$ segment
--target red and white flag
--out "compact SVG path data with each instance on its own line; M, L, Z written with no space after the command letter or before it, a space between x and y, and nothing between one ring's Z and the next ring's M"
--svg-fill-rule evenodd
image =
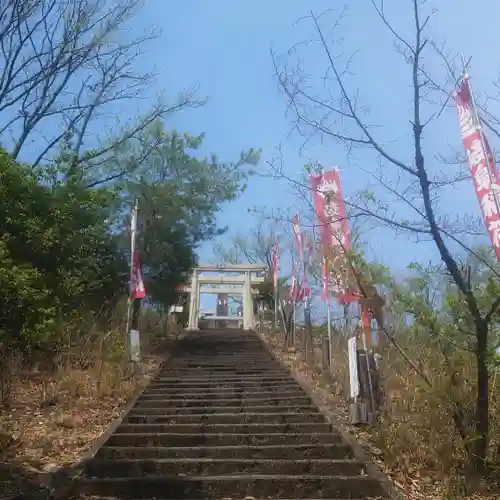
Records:
M144 284L142 272L139 255L138 251L134 251L134 255L132 264L132 268L131 277L132 277L131 284L131 299L140 299L146 297L146 292Z
M301 268L305 267L304 266L303 259L303 237L300 230L299 216L297 213L292 219L292 228L294 236L295 244L299 261L296 269L295 270L297 273L297 280L299 276Z
M487 230L498 260L500 261L500 217L498 201L498 195L500 195L500 179L493 155L487 139L482 130L475 111L468 74L466 73L459 88L455 94L455 99L459 116L462 139L468 157L470 170Z
M146 293L140 261L139 254L136 248L137 216L138 218L138 206L136 202L132 211L131 222L131 252L130 275L130 299L140 299L145 297Z
M343 199L338 168L321 174L313 174L310 178L311 187L313 191L314 202L321 233L321 242L325 257L327 253L335 261L327 263L337 270L336 276L329 276L328 281L340 303L356 301L359 297L354 290L349 290L348 284L346 280L350 269L346 254L350 249L350 235L345 204Z
M303 289L301 284L299 280L299 274L295 260L292 254L292 280L290 288L290 295L293 302L295 303L303 300Z
M302 301L311 296L312 292L308 284L308 268L311 250L308 245L308 253L304 260L304 235L302 234L300 229L299 214L296 214L292 220L292 226L298 258L298 266L293 268L295 284L295 292L294 297L297 302ZM299 282L299 278L301 269L303 274L303 278L302 283Z
M298 283L298 279L295 260L293 254L292 255L292 274L291 278L292 280L290 290L290 294L293 302L295 302L297 297L299 284Z

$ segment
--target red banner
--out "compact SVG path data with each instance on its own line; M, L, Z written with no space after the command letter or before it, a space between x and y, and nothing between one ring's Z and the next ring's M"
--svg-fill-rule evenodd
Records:
M297 253L299 261L297 267L294 266L294 273L296 273L297 282L300 275L300 269L304 268L303 257L303 240L302 235L300 229L299 220L299 216L297 213L292 219L292 228L297 249Z
M342 196L339 174L338 169L333 170L322 174L311 175L310 181L314 194L314 200L317 217L321 225L321 240L325 248L337 248L343 252L350 249L350 245L349 230L345 206Z
M292 284L288 288L288 292L291 300L295 303L300 302L304 300L312 295L312 290L308 287L304 287L300 284L296 280L292 279Z
M350 267L345 254L350 248L350 236L346 210L342 194L338 169L321 174L315 174L310 176L310 181L313 192L315 208L321 231L321 241L326 260L325 266L335 268L335 276L330 275L327 280L332 288L339 301L343 303L358 300L358 296L348 289L347 277L350 273Z
M134 252L132 267L132 271L131 275L132 279L131 286L131 299L140 299L146 297L146 292L143 279L142 271L140 263L139 255L137 251Z
M298 298L301 293L298 272L296 263L293 253L292 256L292 280L290 290L290 294L294 303L298 301Z
M361 326L365 333L369 332L371 329L371 317L369 311L361 309Z
M298 266L293 265L292 288L292 294L295 302L302 301L311 296L311 290L308 285L307 272L307 264L304 258L304 247L303 236L300 229L299 216L297 213L292 220L292 228L297 249L298 261ZM301 284L299 279L301 268L303 272L303 281Z
M456 93L455 98L460 122L460 126L463 143L467 153L471 175L473 179L475 188L487 230L498 260L500 261L500 213L497 195L500 188L500 179L493 155L487 139L482 131L475 114L468 74L465 74L460 87Z
M312 290L308 287L304 286L300 286L300 287L297 294L296 300L297 302L305 300L307 298L311 297L312 293Z

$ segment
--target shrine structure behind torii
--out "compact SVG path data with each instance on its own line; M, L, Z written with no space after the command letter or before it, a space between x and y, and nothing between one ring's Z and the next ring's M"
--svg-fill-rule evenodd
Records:
M204 293L235 295L242 295L243 328L247 330L254 329L255 325L253 301L253 295L258 295L260 292L259 288L269 279L263 275L269 268L264 264L229 264L225 265L208 264L196 266L192 273L190 283L179 288L180 292L189 293L190 297L189 304L189 317L187 330L197 330L200 313L200 294ZM210 316L211 320L231 321L237 318L230 316ZM203 275L203 273L214 273L210 275Z

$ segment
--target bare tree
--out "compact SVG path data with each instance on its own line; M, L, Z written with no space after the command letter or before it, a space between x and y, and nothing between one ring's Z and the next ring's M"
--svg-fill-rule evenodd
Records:
M269 280L266 288L262 290L262 297L268 302L269 306L273 307L273 293L274 293L272 280L273 270L273 251L276 241L279 241L281 258L285 254L287 250L283 233L279 230L280 224L264 215L257 225L250 230L248 235L236 235L232 237L229 245L216 244L214 248L214 256L216 261L221 263L234 264L251 263L249 264L264 263L267 267ZM281 277L278 281L278 287L280 288L285 285L287 278Z
M336 53L330 37L340 25L344 12L326 29L322 16L311 12L309 18L317 35L317 39L298 44L282 58L272 54L280 86L286 99L287 108L293 119L293 129L301 135L306 143L312 139L332 140L346 147L347 159L355 157L356 151L367 150L373 152L379 166L376 171L365 171L379 188L383 187L389 198L382 203L367 192L360 203L350 203L353 214L370 218L388 227L434 243L447 272L465 300L470 318L467 326L473 334L477 374L476 406L473 427L465 438L470 444L475 469L480 472L484 471L488 447L489 422L488 335L491 322L498 311L500 299L487 301L479 290L474 290L457 256L452 253L452 245L459 245L464 251L470 251L464 241L465 235L478 234L477 221L467 217L444 215L439 211L444 189L469 177L462 165L450 175L437 169L434 154L426 151L423 144L423 134L429 124L439 118L444 108L449 106L451 92L457 83L451 76L453 59L444 70L448 76L444 84L437 85L424 64L424 55L439 55L440 51L426 36L426 29L434 12L423 13L428 4L419 0L412 0L413 38L405 38L388 19L383 0L370 0L375 14L393 36L396 48L409 65L412 91L411 126L407 132L413 143L413 159L399 158L391 152L390 141L382 136L381 128L370 122L369 112L360 102L359 91L350 91L348 83L352 71L353 57L344 58L342 53ZM318 87L314 86L303 65L304 57L298 56L296 62L291 62L299 47L320 46L328 66ZM405 217L401 218L401 210L390 212L391 202L404 206ZM287 176L278 164L273 169L282 176Z
M214 254L217 261L225 263L235 264L248 263L252 264L263 263L267 266L269 276L272 276L273 262L273 251L276 241L282 243L282 235L278 227L276 222L263 219L251 230L249 235L236 235L232 237L229 246L225 246L217 243L214 248Z
M69 175L81 172L95 180L101 177L101 172L106 162L125 143L158 119L173 111L192 104L193 91L180 95L177 102L170 104L149 94L155 74L153 70L140 72L136 65L147 53L148 43L159 36L159 31L154 28L138 36L127 38L124 34L144 3L140 0L4 0L0 7L0 141L14 156L35 166L48 162L63 151ZM154 104L140 116L129 121L120 119L125 101L138 102L146 99L153 99Z

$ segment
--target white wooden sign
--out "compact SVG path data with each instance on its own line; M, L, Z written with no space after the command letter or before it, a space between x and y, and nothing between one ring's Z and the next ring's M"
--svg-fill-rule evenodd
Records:
M348 353L349 373L350 393L350 397L355 400L358 398L360 391L359 378L357 360L357 350L356 337L354 336L348 340Z

